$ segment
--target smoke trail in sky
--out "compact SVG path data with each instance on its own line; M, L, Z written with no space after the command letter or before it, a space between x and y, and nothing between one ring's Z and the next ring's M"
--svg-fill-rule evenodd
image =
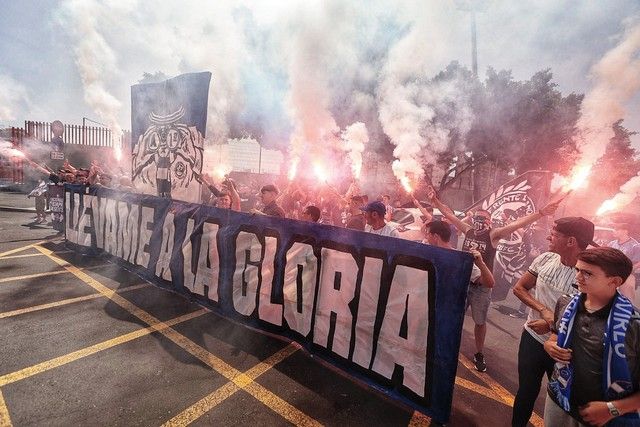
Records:
M115 134L119 135L122 129L118 121L118 115L122 104L108 89L105 81L105 77L116 73L118 65L116 55L105 39L100 33L98 27L99 12L104 6L97 1L91 0L68 0L62 6L61 15L64 23L75 43L74 53L84 88L85 101Z
M638 55L640 51L640 23L636 20L635 25L628 25L619 43L605 54L601 60L591 68L591 77L594 82L594 86L586 95L582 104L582 113L577 124L579 135L579 143L578 147L581 151L581 157L576 164L576 168L582 165L591 165L603 155L610 140L614 135L612 124L625 116L626 112L625 104L640 90L640 59Z

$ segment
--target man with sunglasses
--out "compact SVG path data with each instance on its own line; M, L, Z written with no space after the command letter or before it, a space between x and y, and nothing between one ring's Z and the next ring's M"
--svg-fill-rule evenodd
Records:
M554 364L553 359L545 352L544 343L549 337L554 323L554 309L558 300L564 295L574 293L575 267L578 260L578 254L592 244L595 228L593 223L581 217L565 217L557 220L547 239L549 241L548 252L543 253L534 259L529 268L514 286L513 293L525 304L531 308L521 336L518 354L518 369L519 385L514 402L512 418L512 426L523 427L527 425L540 390L543 375L551 376Z

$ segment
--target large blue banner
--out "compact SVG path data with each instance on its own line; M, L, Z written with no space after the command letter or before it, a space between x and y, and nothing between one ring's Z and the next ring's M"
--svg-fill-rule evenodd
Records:
M66 237L69 242L95 250L102 250L130 264L140 275L181 292L190 293L220 314L296 340L309 350L393 396L407 402L440 422L447 422L450 413L464 313L466 294L472 267L471 254L352 230L306 222L242 213L146 195L121 193L110 189L65 186Z
M202 170L204 139L206 127L208 96L211 72L185 74L159 83L133 85L131 89L132 109L132 180L135 186L144 193L186 201L199 201L200 193L200 177Z

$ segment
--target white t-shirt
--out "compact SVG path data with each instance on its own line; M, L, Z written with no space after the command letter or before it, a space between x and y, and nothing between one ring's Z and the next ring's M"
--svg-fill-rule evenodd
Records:
M533 289L535 298L554 312L557 300L563 295L576 293L577 291L572 285L576 282L575 278L576 274L574 267L570 267L562 264L560 255L552 252L545 252L534 259L529 268L528 271L536 277L536 284ZM539 335L525 324L524 328L539 342L544 343L548 338L550 334ZM527 322L534 320L541 319L540 314L535 310L530 310L528 315Z
M377 230L374 230L371 226L367 224L364 231L369 233L392 237L398 238L400 237L398 231L390 226L387 222L383 227Z

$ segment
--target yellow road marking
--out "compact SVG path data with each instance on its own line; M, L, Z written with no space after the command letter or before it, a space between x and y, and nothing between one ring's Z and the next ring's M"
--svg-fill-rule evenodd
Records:
M431 418L424 414L418 411L414 411L414 412L411 419L408 424L408 427L415 427L430 426L431 424Z
M0 391L0 426L4 427L8 427L12 426L12 425L9 413L1 390Z
M21 247L10 250L0 253L0 258L7 256L5 255L10 255L14 253L20 252L36 246L46 242L46 241L43 240L36 243L31 244Z
M186 426L193 422L235 393L245 387L258 377L297 351L301 347L296 343L292 343L287 346L253 367L240 376L236 377L236 381L230 381L215 391L203 398L180 413L163 425L165 427Z
M477 384L471 381L464 379L460 377L455 377L455 384L462 387L479 394L503 404L505 403L501 398L495 391L491 389Z
M4 256L0 257L0 260L11 259L20 258L33 257L46 256L42 253L36 253L32 254L14 255L12 255ZM68 250L65 250L61 251L53 252L56 254L60 254L71 253L75 251Z
M461 354L459 354L459 361L475 376L487 384L503 402L509 406L513 407L514 397L512 394L496 381L492 377L485 373L480 373L476 370L471 361ZM530 421L535 427L542 427L544 424L543 419L533 411Z
M6 282L22 280L39 277L44 277L53 275L74 273L68 270L56 270L49 272L32 274L30 275L15 276L6 278L1 278L0 283L4 283ZM111 265L110 263L101 264L87 267L84 267L83 270L89 270L96 269ZM80 271L80 269L77 270Z
M11 317L28 313L57 307L65 305L104 297L104 294L99 293L68 299L55 302L19 309L2 313L0 313L0 319ZM135 285L120 289L115 292L121 293L153 286L149 283L144 283Z
M0 260L12 259L19 258L34 257L38 256L42 256L45 254L40 253L36 253L34 254L30 254L16 255L12 255L1 257Z
M256 382L251 382L244 389L270 409L277 413L291 423L298 426L321 426L322 424L302 412L284 400L268 390Z
M250 378L186 337L171 328L164 328L158 331L185 350L237 385L243 388L260 401L289 421L295 420L303 425L318 425L316 421L256 383ZM35 246L37 250L43 253L55 262L80 279L132 314L148 324L153 325L161 322L153 316L130 302L68 262L56 256L49 250L40 246ZM2 377L0 377L0 387L2 383Z
M0 376L0 387L22 380L35 375L61 366L82 358L150 334L154 332L160 332L172 326L198 317L210 311L205 308L186 314L164 322L159 322L155 324L93 345L59 357L7 374Z
M5 278L0 279L0 283L4 283L6 282L22 280L39 277L43 277L56 275L61 274L65 274L69 273L68 271L64 270L60 270L58 271L54 271L43 273L32 274L28 275L16 276Z

